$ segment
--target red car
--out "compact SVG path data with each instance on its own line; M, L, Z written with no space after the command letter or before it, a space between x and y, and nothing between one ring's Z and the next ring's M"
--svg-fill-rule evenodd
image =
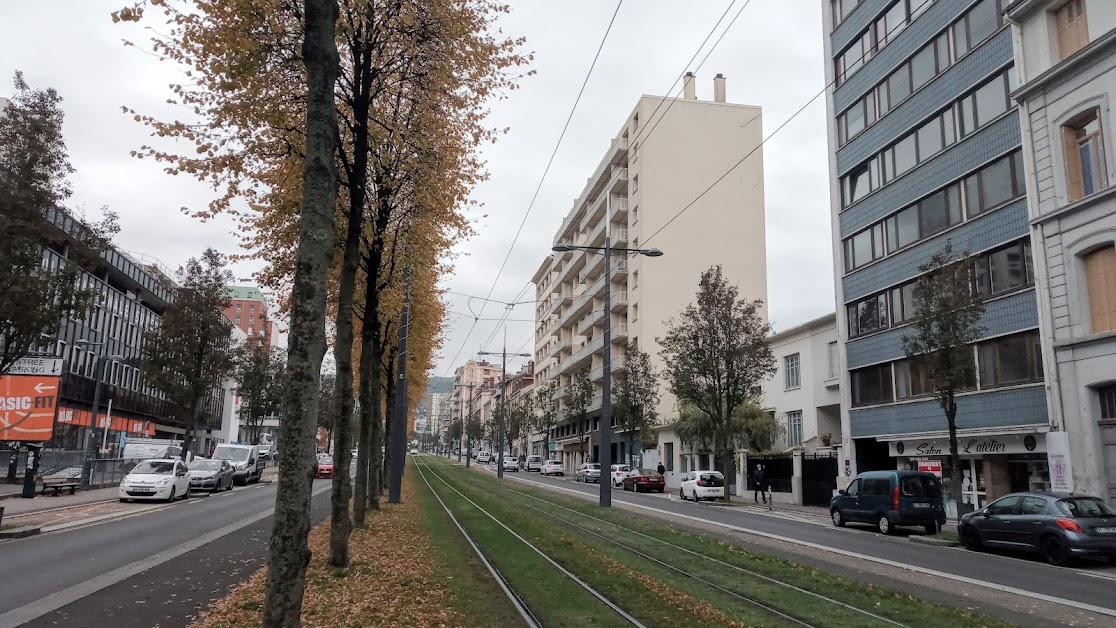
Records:
M327 455L319 455L316 462L315 471L315 478L332 478L333 474L333 461L331 457Z
M637 492L644 492L655 491L661 493L665 492L665 479L654 470L645 470L634 471L625 476L622 481L622 487L624 491L631 490Z

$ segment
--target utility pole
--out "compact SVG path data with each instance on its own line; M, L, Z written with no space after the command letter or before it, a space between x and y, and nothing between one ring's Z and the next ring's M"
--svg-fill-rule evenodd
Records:
M466 445L466 455L465 464L468 469L471 465L471 437L468 433L468 428L472 421L473 409L473 393L474 383L466 384L469 392L468 407L468 413L463 421L462 430Z
M498 423L499 439L498 448L497 471L498 478L503 478L504 472L504 467L503 463L504 455L504 447L506 439L506 397L507 393L506 364L508 355L506 341L506 325L504 331L504 345L501 353L480 351L477 355L500 355L502 359L501 384L499 403L499 419ZM509 354L521 357L531 357L531 354L521 353Z
M389 503L396 504L401 503L401 485L405 464L407 433L407 390L406 367L408 359L407 347L409 331L410 285L411 281L410 266L404 266L405 292L399 331L398 375L395 393L392 429L391 456L389 484Z

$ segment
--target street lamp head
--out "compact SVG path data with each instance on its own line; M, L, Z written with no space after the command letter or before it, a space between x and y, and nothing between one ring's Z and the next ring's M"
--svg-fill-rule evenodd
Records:
M663 255L662 251L656 248L650 248L648 249L641 249L640 252L642 255L650 257L659 257Z
M572 245L564 244L557 244L552 247L552 251L557 252L565 252L574 251L576 247Z

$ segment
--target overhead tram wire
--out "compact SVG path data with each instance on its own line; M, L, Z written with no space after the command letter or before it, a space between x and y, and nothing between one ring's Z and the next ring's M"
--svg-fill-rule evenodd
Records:
M538 300L534 300L520 301L533 284L533 282L529 280L525 286L518 292L512 303L505 303L505 311L502 317L498 319L502 323L510 322L509 317L515 305L530 303L538 303ZM481 351L489 350L489 346L495 338L497 332L501 328L501 324L497 324L488 338L481 346Z
M755 147L748 152L725 172L647 238L644 243L645 245L682 215L724 179L733 172L745 161L757 151L763 148L765 144L810 106L832 86L836 83L836 74L833 80L825 84L822 89L809 99L793 114L766 137ZM888 39L894 33L909 26L908 22L901 22L887 32ZM867 54L862 54L861 61L863 63Z
M605 44L608 38L622 4L623 0L618 1L613 13L576 98L545 168L539 183L518 228L506 255L494 279L487 296L490 298L508 261L529 216L536 202L574 115Z

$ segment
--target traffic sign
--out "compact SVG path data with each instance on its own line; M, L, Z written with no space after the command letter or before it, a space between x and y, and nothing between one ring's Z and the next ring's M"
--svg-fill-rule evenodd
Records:
M55 376L28 375L9 375L0 378L0 441L17 441L40 442L51 440L56 412L60 377Z
M60 376L62 372L62 366L63 360L60 358L48 358L26 357L15 362L13 366L9 369L7 375L37 375Z

